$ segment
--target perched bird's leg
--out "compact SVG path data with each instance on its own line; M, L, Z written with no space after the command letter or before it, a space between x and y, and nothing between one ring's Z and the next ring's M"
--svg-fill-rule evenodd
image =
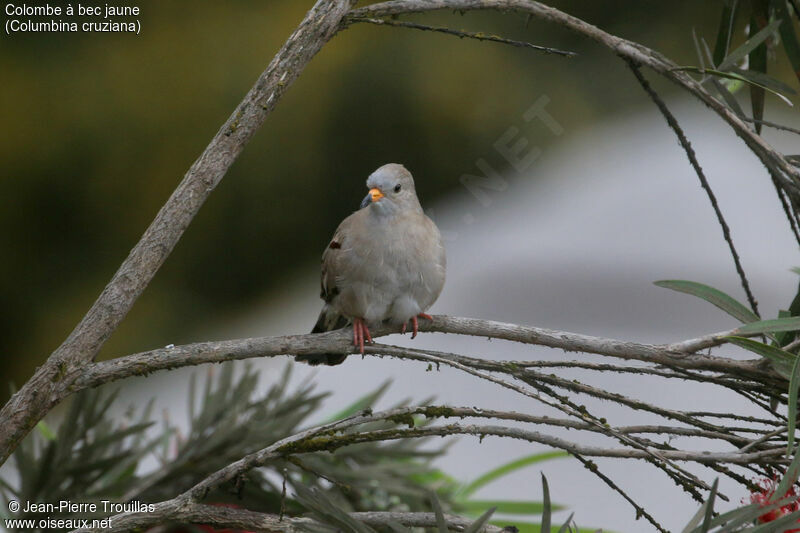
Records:
M412 326L412 339L416 338L418 331L418 322L417 317L422 318L430 320L434 320L432 316L425 313L421 313L416 315L411 318ZM403 334L406 332L406 323L404 323L401 330Z
M365 321L359 318L353 318L353 344L359 348L361 354L364 354L365 337L371 345L373 342L371 335Z

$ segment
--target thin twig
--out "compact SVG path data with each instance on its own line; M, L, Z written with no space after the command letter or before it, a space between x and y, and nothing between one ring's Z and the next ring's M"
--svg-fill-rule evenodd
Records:
M334 427L340 430L359 425L387 419L390 415L386 413L375 413L350 418L347 424L343 421L314 428L282 440L243 458L212 474L189 490L170 500L156 504L156 512L113 516L110 521L117 527L121 522L128 530L155 524L161 510L179 509L198 501L219 485L271 460L296 454L302 454L320 451L334 451L342 447L360 443L448 435L496 436L524 440L562 449L573 455L635 459L647 459L650 455L649 451L626 449L615 449L581 445L559 438L521 429L498 426L488 426L449 424L444 426L429 426L404 429L391 429L341 434L331 434ZM725 453L667 450L658 452L670 460L691 461L703 464L727 463L745 465L767 462L771 464L789 462L783 455L785 451L783 445L761 451L746 453L737 452Z
M743 117L742 120L752 123L759 124L783 131L791 132L796 134L800 134L800 129L795 128L764 120L747 117Z
M517 47L533 49L548 54L553 54L568 57L573 57L578 55L577 53L533 44L528 42L513 40L494 35L477 32L471 32L463 30L457 30L445 27L433 26L409 22L371 18L363 18L353 17L348 20L355 23L363 22L371 24L414 29L441 33L456 36L460 38L468 38L483 41L488 41L502 43Z
M647 520L662 533L669 533L642 507L638 504L607 476L600 471L595 463L586 459L578 454L572 455L577 459L589 470L596 475L611 488L618 493L636 509L637 517L642 516Z
M732 239L729 227L718 204L716 197L696 157L694 150L674 116L640 71L639 65L634 61L628 60L628 65L643 88L659 109L669 125L675 133L699 179L702 187L706 192L722 229L724 238L728 245L738 274L753 313L760 317L756 300L753 294Z

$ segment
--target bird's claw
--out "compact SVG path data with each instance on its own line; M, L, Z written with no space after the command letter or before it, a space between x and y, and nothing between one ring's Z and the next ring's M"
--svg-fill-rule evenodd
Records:
M359 318L355 318L353 321L353 342L354 346L358 347L361 354L364 355L365 336L368 343L372 344L373 340L365 321Z
M425 313L420 313L414 316L410 319L412 323L412 340L416 337L418 333L418 322L417 317L431 320L434 318L430 315ZM407 327L407 322L402 324L401 333L405 334Z

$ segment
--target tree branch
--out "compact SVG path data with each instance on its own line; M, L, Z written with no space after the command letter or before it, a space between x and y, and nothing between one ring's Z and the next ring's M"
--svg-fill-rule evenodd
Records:
M571 454L586 457L602 457L636 459L648 459L652 454L652 450L618 449L583 445L537 432L514 427L451 424L435 426L416 426L411 414L425 415L434 418L444 416L459 416L457 412L436 411L424 406L416 408L402 408L374 413L364 412L336 422L312 428L274 443L219 470L188 490L172 499L156 504L155 512L122 514L111 517L113 531L126 531L155 525L168 518L187 521L191 518L180 514L202 501L210 491L250 470L264 465L272 460L297 454L304 454L322 451L332 452L342 447L360 443L435 436L463 435L507 437L538 443L564 450ZM670 460L685 461L714 465L720 463L746 465L766 463L789 463L783 455L785 447L777 446L754 452L736 450L732 452L711 453L702 451L662 450L656 451ZM347 432L357 426L383 421L397 421L401 418L410 425L408 429L393 428L359 432ZM470 416L475 416L474 409Z
M553 54L568 57L573 57L577 55L575 52L566 51L554 48L537 45L524 41L513 40L490 34L471 32L443 27L438 27L408 22L369 18L351 18L348 22L355 23L359 22L371 24L405 28L441 33L454 36L461 38L467 38L482 41L487 41L500 43L510 45L515 47L532 49L538 51L548 54Z
M266 533L300 533L306 530L299 526L316 523L313 519L296 517L280 517L276 515L251 511L244 509L202 504L193 502L181 504L175 503L169 504L158 504L153 513L132 513L115 517L111 522L111 527L102 529L76 531L102 531L106 533L121 533L173 521L178 521L184 523L209 525L218 528L226 528ZM350 517L371 527L387 527L390 522L395 522L408 527L437 527L435 513L425 512L350 512ZM471 520L452 515L445 515L445 521L449 527L456 531L461 531L471 524ZM505 529L491 525L487 525L481 530L485 533L502 533Z
M699 350L724 344L726 336L743 335L737 329L670 344L648 344L596 337L562 331L471 318L437 315L431 320L420 321L419 328L420 332L437 332L484 337L560 349L570 352L580 352L673 366L678 368L714 371L743 375L752 379L781 380L778 375L760 367L760 360L743 361L694 353ZM271 357L288 354L299 355L326 353L351 354L355 352L352 342L352 334L345 329L326 333L252 338L188 344L157 349L90 364L71 380L72 392L137 375L145 375L156 371L203 364L259 357ZM403 357L403 348L393 348L377 344L367 347L367 353L389 353ZM373 339L398 332L393 328L383 326L373 329ZM404 357L414 359L413 350Z

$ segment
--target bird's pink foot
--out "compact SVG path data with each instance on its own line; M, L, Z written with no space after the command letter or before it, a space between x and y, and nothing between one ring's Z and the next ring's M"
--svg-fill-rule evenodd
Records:
M353 318L353 342L354 346L359 347L360 352L363 356L364 352L365 337L370 344L374 342L373 341L370 333L365 321L359 318Z
M421 313L414 316L410 319L412 323L412 340L416 337L418 333L418 322L417 317L422 318L430 320L434 320L432 316L425 313ZM401 333L404 334L407 328L407 323L403 323L401 330Z

